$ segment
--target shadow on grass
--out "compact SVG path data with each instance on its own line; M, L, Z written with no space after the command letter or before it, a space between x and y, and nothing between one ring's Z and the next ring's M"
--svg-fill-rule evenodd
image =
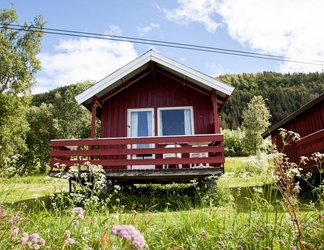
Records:
M228 188L227 191L230 192L234 200L221 204L217 203L223 198L217 195L217 189L199 188L193 185L180 185L142 185L127 187L127 186L115 193L113 189L99 196L100 208L112 213L122 210L126 213L139 212L151 212L182 211L203 208L213 206L217 207L231 205L239 212L246 213L251 211L251 209L264 209L284 211L282 205L283 201L282 197L273 184L268 184L261 187L252 187ZM81 206L84 204L72 201L70 193L66 192L60 194L59 199L53 200L53 196L49 195L33 199L28 199L10 203L4 203L7 207L27 213L38 213L45 209L52 211L54 207L63 210L68 210L74 207ZM306 212L310 210L308 204L316 198L309 192L302 192L299 197L300 203L300 212ZM88 199L87 195L83 193L84 199Z

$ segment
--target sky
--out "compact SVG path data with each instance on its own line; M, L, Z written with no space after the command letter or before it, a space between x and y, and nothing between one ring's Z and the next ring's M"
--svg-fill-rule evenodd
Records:
M41 62L42 69L35 75L36 85L33 90L33 94L42 93L60 87L88 80L98 81L150 50L154 50L163 55L201 72L214 77L226 74L254 73L268 71L284 73L305 72L322 72L324 68L324 17L323 13L324 1L320 0L187 0L168 1L164 0L59 0L52 1L36 0L0 0L0 9L10 9L12 5L18 15L20 24L33 22L35 16L41 15L46 23L45 28L84 32L185 44L277 56L288 60L271 60L219 53L130 42L125 39L119 41L48 34L45 34L42 40L42 50L37 56Z

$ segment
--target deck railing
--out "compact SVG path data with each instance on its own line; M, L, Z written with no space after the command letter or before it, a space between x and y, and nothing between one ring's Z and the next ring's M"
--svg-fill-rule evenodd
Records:
M301 156L310 156L311 153L318 152L323 152L324 148L324 129L323 129L316 132L306 136L297 141L296 142L296 146L298 151L298 155Z
M317 152L322 153L324 153L324 129L323 129L316 132L306 136L297 141L296 142L296 146L298 158L303 156L308 157L309 161L308 161L306 166L303 165L303 171L301 172L309 172L311 169L313 173L317 173L318 172L318 168L316 165L315 167L316 163L311 158L312 154Z
M64 166L67 171L69 167L77 165L81 166L86 162L97 165L101 165L105 170L114 169L133 169L137 167L153 167L155 169L159 169L176 167L181 168L204 167L223 167L224 161L223 135L219 134L206 134L202 135L180 136L146 137L141 137L131 138L127 137L109 138L83 139L55 140L51 140L51 158L50 163L51 169Z

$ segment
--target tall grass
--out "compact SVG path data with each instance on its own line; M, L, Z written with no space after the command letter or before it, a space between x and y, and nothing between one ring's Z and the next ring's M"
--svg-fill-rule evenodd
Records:
M0 195L2 202L0 206L0 249L148 249L166 249L170 250L191 249L284 249L324 249L323 184L313 189L313 193L302 201L299 187L294 180L295 166L288 164L285 171L276 171L284 164L278 153L274 159L264 155L264 159L245 159L238 164L233 164L222 177L212 181L218 188L203 187L194 180L189 184L149 185L138 185L134 187L122 187L111 184L104 188L105 180L100 167L88 165L93 175L85 176L86 182L82 186L79 181L74 182L74 192L70 194L67 190L67 180L58 178L48 180L40 178L0 180ZM38 196L36 192L28 197L24 193L20 195L13 191L18 185L26 185L28 181L35 182L37 187L52 185L52 191L44 196ZM320 170L324 159L324 155L317 154L313 157L318 160ZM264 171L254 170L253 164L259 165ZM78 176L77 169L73 169L69 174ZM233 181L237 184L234 188Z

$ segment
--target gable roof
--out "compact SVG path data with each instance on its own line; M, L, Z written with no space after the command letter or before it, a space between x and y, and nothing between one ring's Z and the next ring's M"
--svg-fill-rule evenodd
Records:
M271 127L261 135L264 138L268 137L272 132L280 128L285 124L292 120L293 119L311 108L318 103L324 100L324 91L322 94L310 101L297 110L286 117L276 124Z
M220 109L225 105L226 101L234 90L234 87L184 65L151 50L127 64L98 82L94 85L83 92L76 97L77 102L89 108L92 102L92 98L95 96L100 99L103 98L107 99L107 93L111 92L119 87L118 92L114 91L114 95L123 89L123 83L129 81L128 85L136 81L146 75L141 75L140 73L148 69L152 69L152 61L159 68L178 77L178 79L183 79L188 82L201 89L208 91L215 89L216 91ZM151 71L146 71L148 75ZM135 79L132 79L137 76L139 76Z

